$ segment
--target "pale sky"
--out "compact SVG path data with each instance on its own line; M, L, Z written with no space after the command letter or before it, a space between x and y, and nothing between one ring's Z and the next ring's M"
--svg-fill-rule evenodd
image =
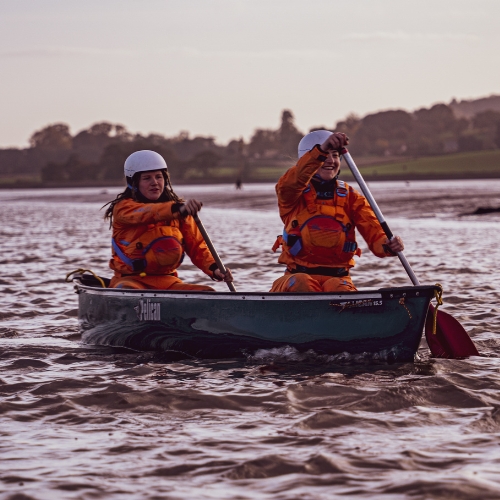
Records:
M249 140L255 128L278 128L282 109L293 111L297 127L306 133L312 126L324 125L330 128L352 111L360 116L383 109L403 109L410 111L437 103L500 94L500 0L85 0L0 0L0 147L26 147L31 133L57 121L68 124L73 135L101 120L124 125L131 133L157 133L171 137L186 129L192 135L214 136L220 145L239 137Z

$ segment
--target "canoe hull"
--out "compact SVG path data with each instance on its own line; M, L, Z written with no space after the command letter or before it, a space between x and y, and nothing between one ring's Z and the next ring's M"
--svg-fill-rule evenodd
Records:
M374 291L342 293L291 294L208 292L181 292L104 289L86 285L83 280L75 280L79 301L79 319L83 342L90 344L123 347L143 351L175 351L188 357L215 358L242 357L258 350L289 345L300 351L312 350L326 354L375 352L388 353L394 361L412 361L420 342L429 302L434 293L434 287L430 286L387 288Z

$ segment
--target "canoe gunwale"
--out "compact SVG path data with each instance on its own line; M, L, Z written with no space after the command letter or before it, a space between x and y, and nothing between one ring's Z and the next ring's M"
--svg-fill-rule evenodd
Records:
M415 286L411 285L400 287L390 287L375 289L367 289L350 292L335 293L329 292L257 292L201 291L185 291L122 289L104 288L85 284L85 278L76 275L73 281L75 285L76 293L86 293L107 296L130 297L140 297L161 299L163 297L171 299L183 299L190 298L194 299L215 300L219 299L232 300L312 301L321 301L328 300L332 301L372 299L427 296L432 297L439 288L435 285L421 285Z

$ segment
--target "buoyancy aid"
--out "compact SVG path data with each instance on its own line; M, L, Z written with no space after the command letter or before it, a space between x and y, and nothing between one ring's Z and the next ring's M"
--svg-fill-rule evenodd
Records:
M127 241L123 239L117 240L112 237L112 246L115 254L114 258L118 258L128 269L130 273L167 274L174 271L178 268L184 258L183 237L177 221L169 222L159 222L145 226L145 230L142 234L131 241Z
M310 182L302 195L305 202L305 208L293 216L284 227L283 235L279 236L273 248L274 252L282 244L284 258L280 258L280 262L286 263L290 260L297 260L315 265L345 265L356 255L362 255L355 239L355 228L346 211L349 190L349 186L343 181L337 180L335 191L333 199L325 200L318 200L316 190ZM287 252L292 259L286 257Z

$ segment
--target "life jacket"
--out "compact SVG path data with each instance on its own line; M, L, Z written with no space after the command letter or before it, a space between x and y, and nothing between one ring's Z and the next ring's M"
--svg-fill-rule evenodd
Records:
M115 254L127 267L131 273L166 274L174 271L179 267L184 257L183 236L178 226L162 222L154 224L149 224L144 232L137 238L130 242L122 239L118 241L112 237L112 244Z
M303 193L306 207L293 217L284 228L283 235L278 237L273 247L274 252L282 244L284 254L290 254L292 262L295 258L301 261L317 265L329 265L344 264L350 261L354 255L361 255L355 239L355 229L346 212L346 206L348 198L348 184L338 179L333 200L318 200L316 192L312 184L309 184ZM280 261L285 262L290 259L280 259Z

